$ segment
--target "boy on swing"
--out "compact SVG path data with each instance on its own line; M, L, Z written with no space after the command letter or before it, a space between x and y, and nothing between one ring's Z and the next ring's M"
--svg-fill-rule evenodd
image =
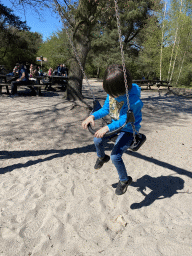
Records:
M104 144L110 137L103 137L108 131L112 131L120 127L126 122L128 106L127 103L126 90L124 80L123 66L115 64L109 66L106 70L104 76L103 84L103 88L107 94L107 97L104 104L102 108L92 114L82 122L82 126L85 130L90 122L94 127L94 120L100 119L109 114L112 118L112 122L97 131L94 136L94 143L96 148L96 152L98 157L94 169L100 169L104 164L110 160L109 156L105 154L104 148ZM116 140L115 144L111 153L111 161L115 166L117 170L119 177L119 182L115 192L118 196L124 194L127 190L128 185L130 185L132 181L131 177L127 175L127 173L122 157L123 153L131 146L134 140L133 135L133 131L131 123L127 123L125 127L121 130ZM143 104L140 98L140 94L141 90L137 84L132 84L132 79L130 75L128 70L126 68L128 90L129 96L130 108L134 114L135 120L134 124L136 129L138 133L140 128L140 123L142 120L142 115L141 111Z

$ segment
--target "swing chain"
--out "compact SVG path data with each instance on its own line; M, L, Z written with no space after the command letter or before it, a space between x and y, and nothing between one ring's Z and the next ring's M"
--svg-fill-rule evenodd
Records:
M123 48L121 32L120 24L120 20L118 7L117 0L114 0L115 4L115 8L117 23L119 38L121 52L122 62L123 69L124 75L124 79L126 91L127 102L128 108L128 113L130 110L130 105L128 89L127 78L126 70L125 65L124 53ZM132 129L133 129L134 144L135 146L137 142L136 141L136 137L137 131L135 127L134 122L131 122Z
M122 62L123 69L124 75L124 79L126 91L127 100L128 110L130 110L130 105L128 93L127 77L126 71L125 64L124 54L122 40L121 31L120 24L120 20L118 8L117 0L113 0L115 1L115 7L116 15L118 30L120 45L121 52Z

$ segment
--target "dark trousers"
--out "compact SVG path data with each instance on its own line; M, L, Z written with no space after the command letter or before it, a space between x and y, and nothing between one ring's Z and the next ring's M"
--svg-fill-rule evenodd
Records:
M11 82L11 94L16 94L17 92L17 86L22 85L26 85L30 82L26 81L15 81Z
M133 142L133 134L128 132L120 132L120 133L117 138L115 144L111 153L111 158L112 162L116 168L119 176L119 180L122 181L127 181L128 179L126 168L122 159L122 156L125 151L130 147ZM105 150L104 143L109 139L108 137L98 138L94 137L94 143L96 148L97 156L100 158L105 156Z

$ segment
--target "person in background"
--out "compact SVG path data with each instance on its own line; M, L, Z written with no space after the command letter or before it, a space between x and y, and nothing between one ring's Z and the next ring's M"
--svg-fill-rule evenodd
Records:
M58 75L61 76L63 75L63 64L60 64L59 68L58 66Z
M26 62L25 68L27 71L29 76L30 72L30 66L28 62Z
M52 76L53 72L53 69L50 67L48 71L48 76Z
M41 67L39 65L38 68L38 72L39 76L43 76L43 72Z
M34 67L32 63L30 66L29 72L30 70L29 75L31 77L33 77Z
M34 67L32 63L30 66L29 72L30 71L29 73L29 77L32 78L34 77Z
M16 63L15 67L13 69L13 75L16 77L20 76L19 75L19 63Z
M39 66L35 66L34 68L33 75L34 77L39 76L38 67Z
M11 94L13 95L17 93L17 86L19 85L23 85L28 84L29 78L29 76L27 70L22 63L21 65L20 63L18 73L19 74L19 78L15 81L11 82Z
M60 64L58 64L58 65L54 71L55 74L53 75L59 75L60 73Z
M64 77L68 77L68 69L64 63L63 65L63 75Z

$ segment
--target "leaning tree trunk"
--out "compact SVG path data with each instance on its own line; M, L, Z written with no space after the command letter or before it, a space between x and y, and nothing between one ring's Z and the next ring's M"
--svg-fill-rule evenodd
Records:
M84 69L87 56L90 49L90 35L93 28L97 22L97 10L98 4L101 10L101 5L95 0L94 1L80 0L74 16L69 13L68 10L63 10L57 0L53 0L56 6L56 9L59 13L63 21L64 20L68 20L69 24L70 24L73 31L73 43L69 37L70 44L74 44L75 48L80 60L82 68ZM83 74L78 62L74 57L70 62L69 79L68 83L68 87L67 98L70 100L79 100L83 101L82 90L82 86ZM66 5L71 1L64 1Z
M72 100L74 101L79 100L83 101L82 90L83 74L81 69L83 69L84 71L87 55L90 49L90 42L88 38L88 36L82 35L79 34L78 37L76 34L74 45L75 45L75 49L80 61L80 64L74 54L74 58L71 59L70 64L69 76L68 85L67 98L68 100Z

